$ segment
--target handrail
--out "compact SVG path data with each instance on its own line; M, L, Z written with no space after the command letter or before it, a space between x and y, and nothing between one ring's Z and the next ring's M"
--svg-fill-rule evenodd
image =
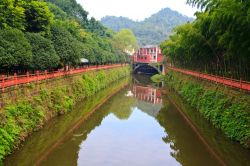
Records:
M198 72L193 71L191 70L181 69L174 67L168 67L168 69L178 72L188 75L207 80L222 84L228 86L239 89L247 91L250 91L250 82L245 81L241 80L238 80L230 78L218 76L210 74L206 74Z
M14 75L8 76L4 75L0 75L0 88L3 92L5 88L23 84L26 84L31 82L35 82L43 80L51 79L68 75L72 75L82 73L89 71L91 71L103 69L109 69L119 67L123 65L121 64L114 64L112 65L103 65L86 67L78 68L69 70L69 71L60 70L51 72L47 72L46 70L42 72L37 72L33 74L29 74L29 72L26 73L26 75L18 75L15 73Z

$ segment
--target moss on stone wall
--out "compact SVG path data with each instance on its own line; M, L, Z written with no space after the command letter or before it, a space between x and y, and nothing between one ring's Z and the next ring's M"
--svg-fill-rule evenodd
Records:
M233 92L227 88L222 86L197 80L192 77L184 75L179 73L173 72L169 72L166 78L166 83L177 91L189 104L195 108L208 120L216 127L222 130L225 135L233 140L240 142L244 146L248 148L250 147L250 100L249 95L237 91Z
M46 122L48 120L55 116L64 114L71 110L75 103L80 100L93 95L100 90L108 86L113 82L117 80L130 74L130 67L121 67L119 68L90 72L75 76L74 77L64 78L60 80L57 80L55 84L49 84L52 80L47 83L43 83L43 85L36 85L32 84L23 91L30 91L28 92L22 93L23 90L17 90L15 94L17 94L14 100L9 99L5 102L3 107L0 112L0 166L2 161L5 156L13 151L29 134L38 129L42 127ZM24 94L30 94L26 96L21 96Z

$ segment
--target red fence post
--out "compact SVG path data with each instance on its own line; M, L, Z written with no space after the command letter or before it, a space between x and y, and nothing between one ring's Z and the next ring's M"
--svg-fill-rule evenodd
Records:
M2 91L4 91L5 85L5 77L6 76L2 75Z
M17 84L17 75L18 74L14 73L14 81L15 87Z
M29 81L29 72L26 72L26 80L28 84Z
M240 78L240 90L242 90L242 78Z
M223 86L225 81L224 80L224 74L222 77L222 82Z
M45 79L47 79L47 70L45 70Z
M36 80L38 83L39 79L39 71L36 71Z

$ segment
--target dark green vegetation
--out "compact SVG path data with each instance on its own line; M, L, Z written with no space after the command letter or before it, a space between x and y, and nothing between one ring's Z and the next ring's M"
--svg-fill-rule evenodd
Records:
M101 24L93 18L89 19L87 18L88 14L75 0L48 0L44 1L36 0L1 0L0 5L0 72L15 71L55 69L67 66L77 66L80 62L80 58L84 58L88 59L90 63L102 64L107 63L125 62L128 61L128 56L124 50L114 44L114 37L115 33L101 25Z
M52 117L66 113L72 110L75 103L80 100L90 96L94 94L98 91L107 87L108 85L117 80L130 74L130 70L128 66L120 68L113 69L95 72L91 72L84 74L60 80L54 85L49 86L49 83L44 85L40 87L37 85L32 85L25 90L16 91L17 94L16 99L12 100L9 96L1 96L9 101L4 101L5 105L0 111L0 160L2 160L6 155L11 153L20 143L22 141L32 132L38 129L48 120ZM29 95L23 94L26 90ZM26 96L26 98L20 97L22 96Z
M169 72L166 81L168 85L176 90L189 104L194 107L207 119L217 128L221 129L225 135L233 140L240 142L243 145L248 148L250 147L250 98L245 95L244 93L234 92L225 88L212 86L208 84L204 84L200 81L195 80L189 76L185 76L181 74L173 72Z
M157 74L153 76L152 75L151 79L153 82L158 83L164 81L165 76L161 74Z
M222 75L228 77L232 77L238 79L250 80L250 26L250 1L230 0L188 0L189 4L202 8L204 12L200 12L196 13L197 18L194 22L183 25L176 28L173 35L167 40L160 45L165 55L169 56L174 65L180 67L209 73Z
M124 28L127 28L132 30L137 38L138 41L140 45L145 45L149 44L158 45L168 37L171 33L172 30L175 26L194 20L180 14L179 13L168 8L165 8L148 18L142 21L134 21L127 18L121 17L107 16L101 19L102 24L108 27L117 32Z

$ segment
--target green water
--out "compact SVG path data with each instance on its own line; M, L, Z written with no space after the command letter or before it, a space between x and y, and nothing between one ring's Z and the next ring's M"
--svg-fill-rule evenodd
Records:
M94 166L98 165L117 166L128 166L126 165L144 166L148 165L152 166L171 165L200 166L233 165L249 165L250 154L248 150L241 148L237 143L233 143L222 135L220 131L214 128L194 110L187 105L173 92L166 87L159 88L151 83L148 77L139 76L135 76L133 80L129 82L127 86L120 88L127 84L128 80L123 80L100 92L93 97L79 103L74 110L70 113L52 120L45 128L38 132L33 134L24 144L21 148L11 155L5 161L5 165L13 165L27 166L31 165L54 166ZM97 109L94 107L99 103L103 103L108 96L121 88L117 93L116 93Z

